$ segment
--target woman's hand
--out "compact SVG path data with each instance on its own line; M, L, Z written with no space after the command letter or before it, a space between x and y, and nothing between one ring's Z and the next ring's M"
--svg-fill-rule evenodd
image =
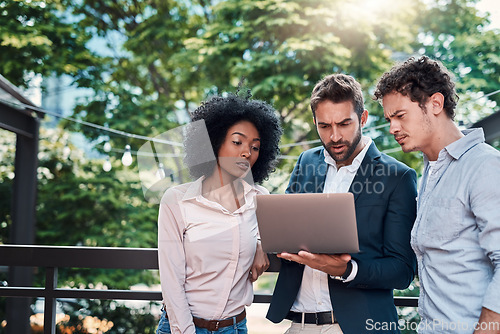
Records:
M261 242L259 239L257 242L256 254L255 252L254 260L251 267L249 275L250 276L250 280L251 282L255 282L258 278L264 272L268 269L270 264L269 259L267 255L263 250L262 247Z

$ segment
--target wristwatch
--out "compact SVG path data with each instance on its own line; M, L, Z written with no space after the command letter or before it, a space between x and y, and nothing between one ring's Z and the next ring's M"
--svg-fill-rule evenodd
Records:
M347 265L346 271L340 276L334 276L330 275L331 278L337 280L344 282L348 278L352 271L353 266L352 264L352 260L348 262Z

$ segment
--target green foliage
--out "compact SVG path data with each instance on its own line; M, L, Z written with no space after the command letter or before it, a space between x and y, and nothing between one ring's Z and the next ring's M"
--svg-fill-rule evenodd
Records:
M58 129L42 131L39 156L39 182L37 215L38 225L37 237L40 244L124 247L154 247L156 243L156 227L157 207L145 203L136 174L123 169L112 159L115 168L106 173L102 171L102 160L86 160L81 151L69 143L67 133ZM71 153L66 152L65 147L71 148ZM57 201L49 200L56 197ZM136 215L140 212L140 218Z
M203 21L199 15L193 14L184 1L139 1L132 4L128 1L80 1L72 7L74 14L85 17L78 23L83 31L91 31L110 40L119 35L125 42L117 48L108 44L115 56L103 69L104 73L95 73L95 79L88 84L95 90L95 96L77 106L75 110L76 115L88 121L99 124L105 124L115 129L150 136L154 136L170 129L180 123L179 114L187 114L190 104L201 100L204 86L197 67L198 51L188 48L190 38L196 35ZM123 147L128 144L137 149L143 142L114 137L110 139L114 146ZM88 138L96 139L101 135L82 126L74 126L73 129L84 133Z
M112 161L115 167L108 173L102 171L102 160L86 160L82 151L70 144L68 133L59 128L42 130L40 138L38 178L39 182L36 215L37 224L36 243L40 245L122 247L156 247L157 239L157 206L146 202L136 173L123 169L120 162ZM139 282L149 284L158 283L157 274L147 271L142 272L121 270L109 271L94 269L90 270L61 268L59 274L60 284L76 287L99 283L109 288L126 289ZM8 239L8 232L11 221L9 214L10 210L10 197L4 198L9 192L13 181L9 177L13 170L13 146L3 142L0 147L6 148L6 153L1 157L5 166L0 171L0 187L7 190L1 194L0 209L6 216L0 223L0 243L6 243ZM43 281L43 273L39 273L39 280Z
M419 153L404 154L389 134L381 106L370 98L379 76L398 60L406 59L409 55L426 54L443 62L456 75L461 104L456 118L467 123L489 114L500 102L500 93L484 99L478 91L488 93L500 89L500 33L484 28L489 18L480 17L474 7L475 0L416 1L264 0L56 0L50 1L0 0L0 73L16 85L26 86L35 75L69 74L78 86L91 88L95 95L80 101L73 112L76 118L115 129L152 137L184 123L189 112L211 93L234 92L243 77L254 97L268 101L278 110L284 125L282 160L278 170L265 184L272 192L282 192L298 155L304 150L318 144L309 106L309 97L314 84L326 74L341 72L353 75L361 82L370 116L367 131L379 148L421 172L422 160ZM157 206L145 202L140 185L136 164L124 169L114 155L110 157L114 168L108 174L102 171L102 159L87 160L82 152L70 143L68 131L83 133L101 152L103 140L109 140L114 148L121 148L128 144L136 151L144 141L114 136L63 120L60 125L65 129L43 130L40 145L40 158L36 237L39 244L131 247L155 247ZM60 284L71 286L93 286L101 284L111 288L126 288L138 282L151 283L159 280L155 273L145 272L64 269L60 271ZM14 136L1 131L0 148L0 243L6 243L11 222L10 207L14 152ZM117 304L100 302L88 306L99 308L121 308ZM98 53L89 49L90 41L100 45ZM124 322L133 316L122 313ZM404 316L414 319L414 313Z
M356 76L368 91L376 79L392 63L390 48L411 52L409 45L416 38L417 26L409 24L415 20L419 2L404 0L389 8L371 7L360 1L349 3L338 1L307 1L233 0L211 3L204 1L190 3L185 1L143 2L132 5L125 1L90 1L75 7L74 12L85 16L80 25L85 29L95 29L100 36L121 35L125 41L106 70L106 79L97 78L93 87L97 95L86 103L78 105L74 112L84 120L145 135L155 135L173 127L180 121L179 114L184 114L209 94L235 90L238 82L243 78L255 97L273 103L286 126L282 141L284 145L317 139L316 131L312 125L308 101L313 85L324 75L334 72L345 72ZM282 150L282 154L296 156L309 145L301 146L288 146ZM374 108L373 113L374 126L384 122L380 108ZM76 125L74 130L83 131L88 138L98 139L99 134ZM123 146L127 143L121 138L110 138L115 146ZM290 170L293 163L282 162L280 167ZM133 148L143 144L128 140ZM365 93L369 105L370 95Z
M120 247L156 247L157 231L156 223L158 206L146 203L136 173L126 171L120 167L122 163L112 160L114 167L111 171L106 173L102 171L102 160L87 161L80 150L70 144L67 132L56 129L42 131L39 156L40 157L36 244ZM110 288L119 288L126 289L139 282L146 283L154 283L156 278L150 272L118 271L112 273L101 270L60 269L60 283L76 286L99 282ZM71 147L70 155L64 148Z
M240 77L245 77L255 97L272 102L279 112L285 125L283 145L317 139L309 107L309 97L314 84L326 74L341 72L352 74L366 86L373 83L379 73L388 67L391 61L386 44L408 45L413 35L407 23L412 21L411 14L419 2L402 0L402 5L396 8L401 11L397 17L395 9L364 11L363 7L367 3L334 1L239 1L231 0L217 3L211 12L213 18L206 28L206 33L198 37L196 44L205 59L206 73L225 73L212 76L218 87L231 87ZM298 155L306 146L290 146L282 150L283 155ZM392 23L390 29L386 28L387 11L391 13Z
M498 74L500 70L500 35L498 30L488 30L484 27L489 23L489 18L481 17L474 6L477 0L449 0L445 1L436 1L429 10L428 15L420 16L421 31L419 41L419 45L415 45L416 49L423 53L440 60L456 77L459 96L468 91L489 93L500 89L500 78ZM489 98L500 104L500 93Z
M40 141L39 196L37 211L38 229L37 237L39 243L69 245L127 247L153 247L156 242L156 233L155 226L151 223L156 221L156 208L145 204L143 198L142 190L135 175L120 169L119 164L115 163L113 169L107 173L102 172L102 161L87 161L77 155L82 154L74 146L70 155L65 158L63 150L65 146L63 134L56 131L50 138L44 138ZM137 212L141 212L141 218L150 224L141 224L136 220ZM49 201L56 196L59 201Z
M17 86L28 86L33 73L48 76L53 73L72 75L76 81L86 76L84 71L96 63L95 55L84 46L91 36L80 30L71 22L65 20L64 5L65 0L37 1L0 0L0 73Z

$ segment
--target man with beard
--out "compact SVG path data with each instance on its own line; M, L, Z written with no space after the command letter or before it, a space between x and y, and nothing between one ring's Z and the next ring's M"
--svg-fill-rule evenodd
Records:
M267 318L276 323L286 319L292 320L292 324L286 333L342 333L349 334L374 333L399 333L398 318L393 299L393 289L405 289L412 282L416 268L416 258L410 246L410 234L416 214L416 172L407 166L380 152L370 138L362 135L362 129L367 122L368 112L364 107L361 86L353 77L341 74L334 74L326 77L316 84L311 97L313 120L323 145L301 153L290 179L286 193L333 193L348 192L354 193L360 252L356 254L313 254L302 250L297 254L282 253L278 255L282 260L280 272L268 313Z

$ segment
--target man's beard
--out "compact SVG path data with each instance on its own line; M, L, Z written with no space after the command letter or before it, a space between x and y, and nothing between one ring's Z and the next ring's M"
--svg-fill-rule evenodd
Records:
M346 141L330 142L326 144L323 141L322 143L324 147L333 159L337 162L341 162L345 161L349 159L356 149L358 145L361 140L362 136L361 130L361 126L360 126L354 139L353 142ZM339 145L344 145L347 147L347 151L343 153L339 154L332 153L329 149L333 146L337 146Z

